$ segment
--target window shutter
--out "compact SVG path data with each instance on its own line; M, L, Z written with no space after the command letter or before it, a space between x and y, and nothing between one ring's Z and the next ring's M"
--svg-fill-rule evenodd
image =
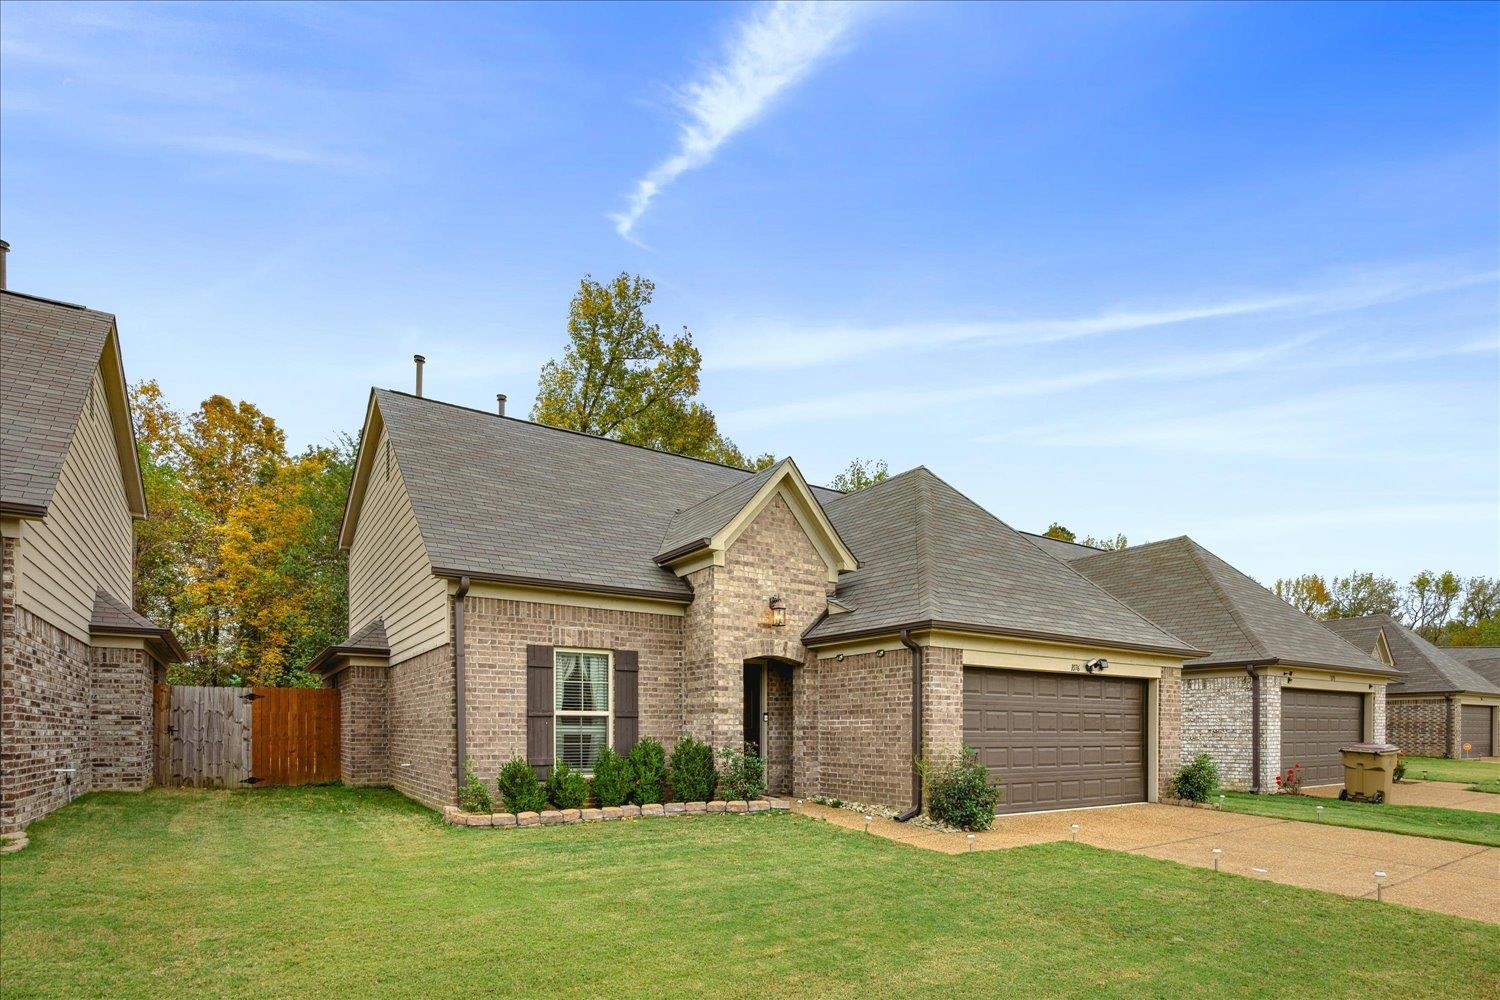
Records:
M638 679L638 652L630 650L613 650L614 673L613 680L614 749L617 754L628 754L639 738Z
M536 771L540 779L545 780L550 774L554 760L555 747L554 736L554 670L553 647L546 645L528 645L526 679L527 705L526 760Z

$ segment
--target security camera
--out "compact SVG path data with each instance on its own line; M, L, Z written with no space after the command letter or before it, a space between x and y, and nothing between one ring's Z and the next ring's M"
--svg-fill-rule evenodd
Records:
M1087 673L1101 672L1108 669L1109 661L1103 657L1090 660L1084 664L1084 668Z

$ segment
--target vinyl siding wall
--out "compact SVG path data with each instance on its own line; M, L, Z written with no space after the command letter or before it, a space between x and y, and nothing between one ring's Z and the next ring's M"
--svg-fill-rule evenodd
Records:
M96 590L101 588L128 606L132 601L133 544L132 524L101 375L97 370L45 518L24 523L18 562L17 604L82 642L87 643Z
M350 553L349 581L350 593L349 625L352 633L378 617L383 618L393 664L447 644L447 582L434 576L399 468L399 456L392 453L387 465L388 436L382 429Z

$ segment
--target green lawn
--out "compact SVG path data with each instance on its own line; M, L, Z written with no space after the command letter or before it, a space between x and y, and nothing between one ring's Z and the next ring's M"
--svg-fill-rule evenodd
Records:
M1410 780L1428 780L1468 784L1470 790L1500 794L1500 764L1474 760L1419 757L1404 757L1407 766L1406 777Z
M1494 997L1500 989L1500 927L1389 904L1382 905L1068 843L950 856L938 855L788 814L713 816L504 831L444 827L434 815L389 792L333 788L222 792L177 790L89 795L32 827L32 846L0 861L0 977L7 997L604 995L617 996L979 996ZM1401 947L1410 940L1438 942L1433 950Z
M1311 796L1263 795L1230 792L1225 794L1226 811L1260 815L1282 819L1319 822L1316 806L1324 806L1321 823L1500 847L1500 814L1446 808L1363 803Z

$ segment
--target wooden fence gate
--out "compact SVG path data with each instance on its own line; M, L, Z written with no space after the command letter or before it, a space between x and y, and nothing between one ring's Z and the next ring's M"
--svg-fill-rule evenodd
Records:
M340 711L337 689L204 687L157 685L155 693L156 750L155 775L159 784L211 787L252 787L264 784L293 785L339 781Z

